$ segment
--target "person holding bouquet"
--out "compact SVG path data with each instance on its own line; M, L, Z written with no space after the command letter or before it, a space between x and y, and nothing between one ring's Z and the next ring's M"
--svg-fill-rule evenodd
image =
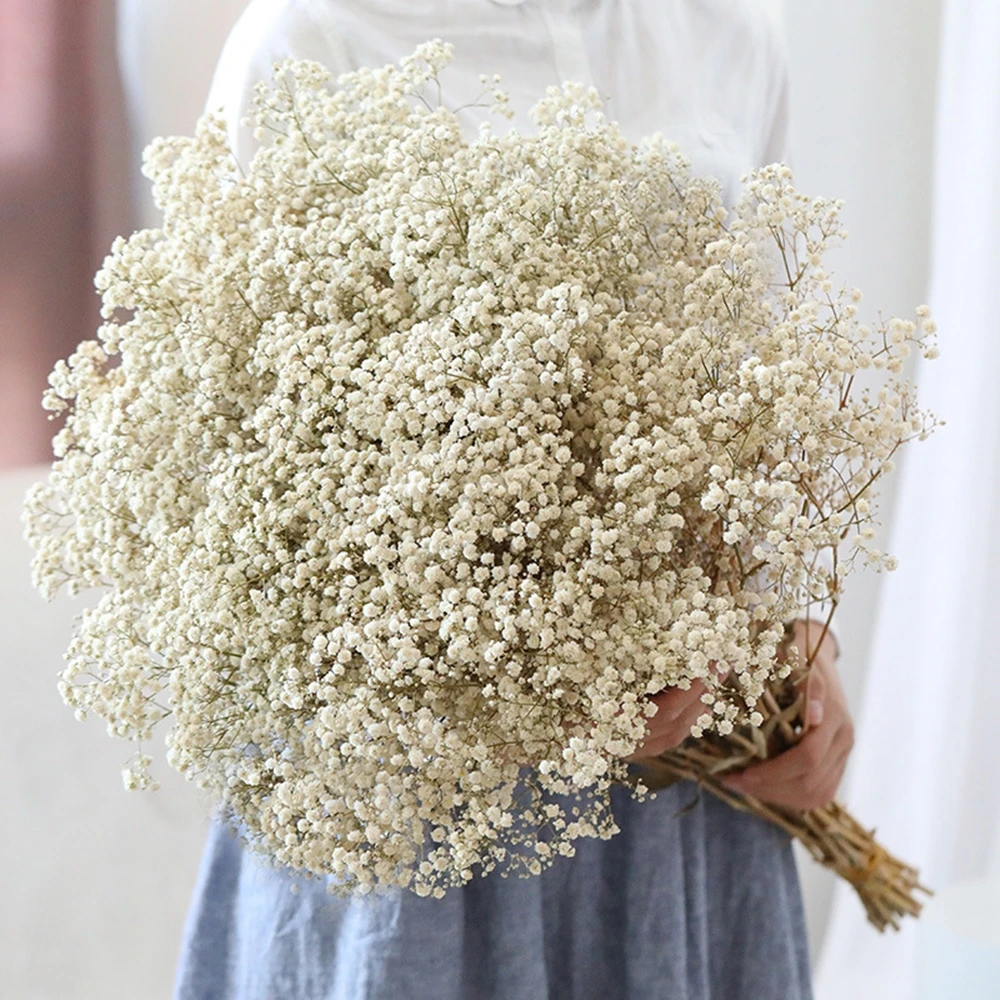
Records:
M636 801L621 787L611 795L619 834L608 840L586 839L534 878L477 878L434 899L399 890L358 901L332 899L317 882L297 883L294 874L259 867L228 828L216 821L211 829L187 922L177 973L175 1000L600 1000L762 1000L808 1000L812 995L804 913L790 839L782 830L678 780L650 800ZM509 92L516 125L525 129L525 109L546 87L568 79L595 84L607 102L607 112L631 139L658 130L677 142L695 172L718 177L731 202L744 172L788 157L788 87L781 45L768 18L747 0L319 0L253 0L226 42L207 107L225 109L231 147L244 169L259 141L244 122L255 86L278 59L313 59L336 73L395 62L427 38L441 37L455 46L442 100L474 122L482 68L499 71ZM796 810L819 807L833 799L853 744L852 724L837 669L837 644L831 630L804 612L790 627L789 638L813 663L808 681L805 735L796 746L724 779L729 789ZM651 695L657 711L648 720L648 735L631 759L638 763L682 743L704 711L705 686L697 682Z

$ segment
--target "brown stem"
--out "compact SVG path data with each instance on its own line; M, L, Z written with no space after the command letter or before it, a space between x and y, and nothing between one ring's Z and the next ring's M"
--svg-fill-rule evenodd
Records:
M818 809L803 811L768 803L730 789L719 780L722 773L742 768L756 758L772 756L795 743L802 736L803 697L794 684L786 683L768 688L757 707L765 719L757 734L748 725L723 738L714 734L690 740L656 758L644 760L630 782L640 781L653 791L681 779L691 780L734 808L751 813L777 825L806 848L814 859L853 885L872 924L881 932L890 926L898 930L902 916L918 917L923 906L916 893L934 894L919 882L919 871L894 856L836 800Z

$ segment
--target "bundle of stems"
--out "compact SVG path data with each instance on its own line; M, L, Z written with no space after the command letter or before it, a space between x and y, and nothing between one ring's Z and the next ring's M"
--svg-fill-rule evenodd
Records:
M817 809L802 811L765 802L728 788L718 780L726 772L742 769L754 760L773 756L794 745L804 734L805 692L802 682L808 663L780 682L772 682L756 707L765 718L759 729L745 724L724 737L714 733L690 739L657 757L646 759L632 772L631 780L638 776L652 790L663 788L683 778L693 781L733 807L767 819L801 842L814 858L853 885L866 910L869 921L881 932L889 925L898 931L902 916L919 916L923 905L916 893L933 894L930 889L920 883L918 870L894 856L875 839L875 829L867 830L837 800Z

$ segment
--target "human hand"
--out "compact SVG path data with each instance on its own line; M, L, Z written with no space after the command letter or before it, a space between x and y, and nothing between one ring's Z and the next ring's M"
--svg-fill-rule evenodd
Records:
M854 740L854 729L836 664L836 642L828 631L820 645L806 680L806 705L805 734L798 743L774 757L752 764L744 769L724 776L720 779L726 787L765 802L800 810L818 809L832 801L840 784ZM805 661L819 637L823 627L814 621L807 624L801 620L796 622L791 641Z
M656 713L647 719L648 736L626 760L633 761L654 757L682 743L691 733L691 729L696 720L709 709L701 700L707 689L702 680L695 680L687 690L672 686L649 698L657 707Z

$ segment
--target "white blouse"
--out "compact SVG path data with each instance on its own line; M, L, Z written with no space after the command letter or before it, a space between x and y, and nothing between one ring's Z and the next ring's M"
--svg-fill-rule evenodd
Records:
M606 110L631 140L659 130L678 143L696 172L712 174L722 182L728 204L736 199L742 173L766 163L789 160L787 64L779 32L758 0L252 0L225 43L205 109L222 110L228 123L230 146L245 169L255 148L252 130L240 123L251 107L254 83L269 76L273 62L289 57L308 58L328 66L335 75L356 68L394 63L435 36L454 45L454 60L442 73L443 102L454 109L476 99L481 93L480 73L500 73L516 116L509 122L495 117L494 130L513 126L526 133L533 129L526 113L549 85L568 79L595 85L607 99ZM484 109L461 111L472 137ZM828 551L819 558L832 570ZM814 605L809 617L826 616Z
M231 143L241 165L252 155L254 139L239 122L250 106L253 82L268 76L273 62L290 56L314 59L337 73L396 61L433 36L454 44L454 60L442 74L445 103L456 108L481 93L480 73L500 73L516 116L510 124L529 132L526 112L548 85L570 79L596 86L607 99L607 112L632 140L658 130L681 145L696 171L715 174L733 198L742 172L773 160L787 160L787 91L784 52L775 26L756 0L252 0L229 36L216 70L206 109L222 109L229 119ZM463 112L472 127L477 109Z

